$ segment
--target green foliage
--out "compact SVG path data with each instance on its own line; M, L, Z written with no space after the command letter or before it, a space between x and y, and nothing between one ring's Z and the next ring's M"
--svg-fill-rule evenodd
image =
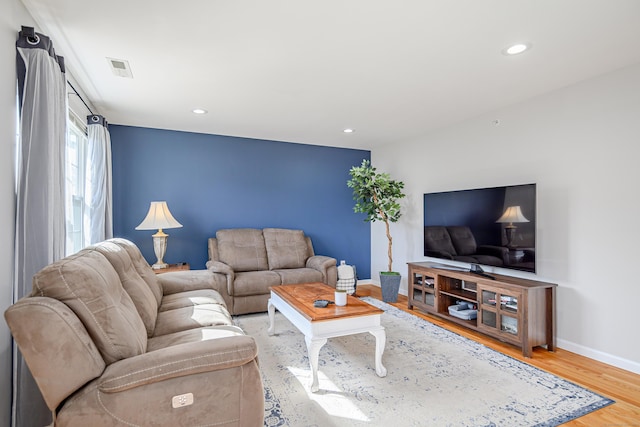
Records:
M388 173L378 173L375 167L372 166L368 160L363 160L361 166L355 166L350 169L350 174L351 178L347 183L348 187L353 189L353 197L356 203L354 207L354 212L359 213L364 213L366 216L365 221L374 222L377 220L384 221L397 222L401 215L399 200L405 196L402 192L405 183L391 179Z
M388 267L392 272L392 238L389 229L389 223L398 221L401 215L401 208L399 202L406 195L401 192L405 183L390 179L389 174L377 172L376 168L372 166L368 160L363 160L361 165L352 167L349 171L351 178L347 183L348 187L353 189L353 198L355 202L354 212L366 214L365 221L370 222L381 221L385 222L387 237L389 242L388 251L389 262Z

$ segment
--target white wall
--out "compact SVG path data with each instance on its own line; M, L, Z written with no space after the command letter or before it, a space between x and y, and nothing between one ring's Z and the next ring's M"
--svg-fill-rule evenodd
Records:
M391 228L394 239L394 268L406 274L406 262L423 260L423 193L428 192L487 187L511 184L537 183L537 258L538 275L497 270L493 271L557 283L557 334L559 347L636 372L640 374L640 342L637 331L640 301L640 276L637 272L640 265L640 227L638 223L640 208L640 64L577 84L502 110L460 123L411 142L391 144L372 150L372 162L379 169L405 182L407 196L403 218ZM374 223L372 229L372 278L386 265L386 240L382 224ZM402 286L406 293L406 276Z
M0 150L2 154L0 158L0 228L4 237L0 240L0 314L4 312L12 303L12 281L14 238L13 231L15 227L15 191L14 168L16 129L16 55L15 44L21 25L35 26L34 21L19 0L3 0L0 4L0 59ZM0 425L10 425L12 386L11 388L12 362L11 336L3 316L0 325Z

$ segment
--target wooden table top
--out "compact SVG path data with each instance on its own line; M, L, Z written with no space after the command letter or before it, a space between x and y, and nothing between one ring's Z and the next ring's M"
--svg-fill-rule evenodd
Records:
M353 296L347 295L347 306L338 306L331 304L324 308L314 307L314 301L320 299L334 301L334 295L335 289L323 283L308 283L306 284L300 284L282 285L271 287L270 290L284 300L306 318L311 321L317 321L332 320L338 318L373 315L385 312Z
M169 264L168 267L161 269L153 269L153 271L157 274L167 273L170 272L181 271L190 270L190 265L187 263L180 263L178 264Z

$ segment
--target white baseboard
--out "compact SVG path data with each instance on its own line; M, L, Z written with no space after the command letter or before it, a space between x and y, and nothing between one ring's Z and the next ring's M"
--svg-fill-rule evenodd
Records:
M371 279L361 279L357 280L357 285L355 286L362 285L372 285L378 287L380 287L380 284L378 283L373 282Z
M376 282L371 279L363 279L357 281L357 285L372 285L377 287L380 288L380 283ZM408 292L407 290L400 287L399 292L400 295L408 296Z
M603 363L638 374L640 374L640 363L626 359L600 351L565 340L561 339L557 339L557 346L560 348Z
M629 371L636 374L640 374L640 363L626 359L597 350L568 341L567 340L557 339L557 346L563 349L580 355L615 367ZM380 284L375 282L370 279L366 279L362 280L358 280L358 285L372 285L380 287ZM407 297L407 290L401 288L399 293Z

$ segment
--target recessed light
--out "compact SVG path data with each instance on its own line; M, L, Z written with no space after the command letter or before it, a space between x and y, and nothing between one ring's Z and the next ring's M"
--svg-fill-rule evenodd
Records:
M351 128L347 128L342 131L345 133L354 133L355 131L355 130Z
M199 115L205 114L209 111L203 109L197 108L195 109L193 109L192 112Z
M531 48L531 44L525 43L518 43L505 48L502 52L506 55L510 55L508 56L516 55L522 53Z

